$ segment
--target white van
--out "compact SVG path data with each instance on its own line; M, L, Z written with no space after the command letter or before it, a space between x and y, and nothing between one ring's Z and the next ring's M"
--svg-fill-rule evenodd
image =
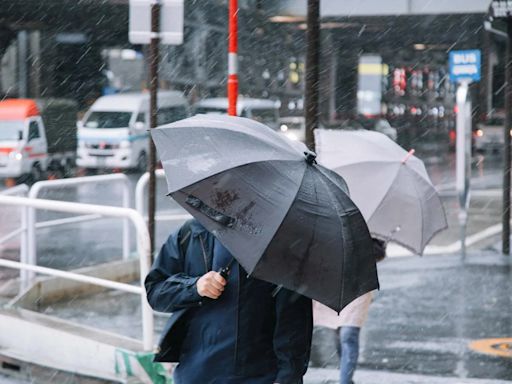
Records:
M149 93L123 93L100 97L90 108L78 124L78 141L77 166L90 169L111 169L115 168L124 169L136 169L141 172L145 172L148 160L149 126ZM158 96L158 125L165 124L188 117L190 115L188 102L181 92L173 91L159 91Z
M237 101L237 115L241 117L246 117L262 123L275 130L278 130L279 126L279 109L280 105L279 101L275 101L263 99L259 99L239 97ZM223 114L227 114L228 106L228 98L208 98L197 102L194 106L194 114L209 114L214 113Z

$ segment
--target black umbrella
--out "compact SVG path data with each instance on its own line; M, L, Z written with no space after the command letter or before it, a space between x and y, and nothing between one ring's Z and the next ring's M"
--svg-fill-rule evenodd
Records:
M348 196L345 182L340 176L316 163L314 154L301 144L292 142L265 126L251 120L237 117L201 115L154 129L152 133L166 176L170 195L219 239L250 275L290 289L323 303L338 311L359 296L379 287L370 234L362 215Z

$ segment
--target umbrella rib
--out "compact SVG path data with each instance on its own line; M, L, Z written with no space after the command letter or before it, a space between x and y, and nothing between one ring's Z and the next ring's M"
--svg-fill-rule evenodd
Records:
M306 256L309 255L309 251L314 243L316 231L313 231L313 233L305 252L303 254L304 256L301 261L303 261ZM304 273L304 262L300 263L299 262L299 267L297 273L296 272L297 281L301 281L298 277ZM316 225L318 221L318 216L314 216L315 223L314 228L316 228ZM314 186L315 194L313 195L317 196L316 192L317 190L317 186L315 182ZM307 170L307 168L306 167L303 177L303 181ZM318 199L317 197L317 201L318 203ZM302 181L301 184L302 186Z
M334 186L335 184L328 178L324 179L324 178L319 177L320 182L324 185L327 192L331 197L330 203L336 198L332 193L332 191L328 188L327 183L328 179ZM341 220L342 213L341 213L336 204L331 203L331 205L337 213L337 217L339 221L340 227L343 228L343 224ZM338 299L339 306L341 307L342 303L341 303L344 296L344 283L342 286ZM345 264L346 258L342 256L342 266L341 275L343 275L345 270ZM343 249L346 249L345 246L346 245L344 236L341 236L342 241L344 246ZM314 168L319 172L324 174L319 168ZM351 230L349 227L349 231Z
M441 201L439 201L439 203L443 211L444 215L444 219L445 223L443 227L433 232L433 234L426 240L425 245L426 246L435 235L448 227L447 221L446 220L446 216L444 210L444 208ZM422 249L421 250L421 254L423 253L424 249L423 245L424 237L424 231L421 231L422 236L421 241L422 239L421 245ZM422 213L422 226L424 222L423 207L422 201L420 199L420 205ZM414 188L418 193L418 190L415 183L413 183ZM430 196L434 196L437 194L435 193L434 193ZM433 189L435 191L434 186Z
M396 243L410 251L415 254L422 254L424 249L423 244L424 239L423 237L425 232L421 231L422 236L421 241L421 248L420 252L409 245L403 242L398 239L392 239L392 242ZM443 215L444 221L444 225L440 228L434 231L426 240L425 244L428 244L434 236L448 227L445 214ZM380 209L385 198L383 198L381 202L377 207L368 220L368 223L372 219L379 209ZM385 241L390 240L372 231L371 232L372 236L376 237ZM422 212L422 226L424 221L423 208L422 199L419 199L421 212ZM429 198L429 199L433 197L439 199L435 191L435 189L432 185L432 193ZM408 170L413 172L410 174L414 177L419 175L415 172L409 168L405 168ZM416 187L415 183L412 183L418 195L421 195ZM444 208L440 200L439 204L444 212ZM421 181L426 181L421 177L420 175ZM398 172L395 178L397 178Z
M421 212L421 221L422 225L420 233L421 233L421 239L420 246L423 252L424 231L423 230L425 224L424 222L425 218L423 206L423 202L421 198L419 200L419 204ZM412 183L413 187L416 192L417 196L421 196L419 191L416 185L416 183Z
M274 233L278 233L281 228L290 210L297 198L297 194L296 194L284 216L283 219L279 225L276 229ZM256 264L253 267L251 271L247 271L249 276L251 276L253 272L256 268L259 263L261 262L262 258L260 258ZM304 170L301 180L299 184L299 187L297 191L300 190L300 186L302 185L306 173L307 167L305 167ZM270 245L271 241L270 240L261 255L265 255ZM287 161L285 160L274 160L277 161Z

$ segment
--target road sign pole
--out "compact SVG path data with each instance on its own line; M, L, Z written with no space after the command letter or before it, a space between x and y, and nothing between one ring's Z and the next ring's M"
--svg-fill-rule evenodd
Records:
M133 44L149 44L148 64L149 72L150 105L149 118L149 126L150 130L157 126L157 111L158 107L157 96L159 84L158 77L158 68L160 59L159 44L178 45L183 44L184 6L184 0L129 0L129 41ZM153 256L155 248L155 216L156 206L155 197L156 181L155 177L156 159L156 148L150 137L148 151L149 157L147 167L149 175L148 212L148 228L151 245L151 255Z
M512 20L509 16L507 19L507 33L508 37L506 45L505 76L505 112L504 137L504 153L503 176L503 191L502 240L502 253L507 256L510 255L510 216L511 200L510 196L511 190L511 140L510 131L511 127L512 89L512 65L510 64L512 59L511 51L512 27Z
M459 199L459 220L461 248L461 257L464 261L466 254L466 249L465 244L468 213L470 198L470 183L471 161L471 103L469 97L469 81L463 81L458 85L456 97L457 106L456 129L456 187Z
M238 0L229 0L229 36L228 59L228 82L227 86L228 102L228 114L232 116L237 116L238 83L238 61L237 56L238 14Z
M469 83L480 81L481 75L481 52L478 50L460 50L458 51L450 51L449 56L449 66L450 80L458 84L456 95L457 114L456 117L456 188L459 199L459 218L461 249L461 257L464 261L466 254L466 249L465 245L470 195L471 159L472 111L469 90Z
M159 0L152 0L151 5L151 30L149 56L149 67L150 97L150 129L157 127L157 102L158 80L159 50L160 12L160 4ZM149 177L148 210L148 229L150 237L151 247L151 257L153 257L155 248L155 234L156 188L155 167L156 169L156 149L153 140L149 139L149 161L148 165Z

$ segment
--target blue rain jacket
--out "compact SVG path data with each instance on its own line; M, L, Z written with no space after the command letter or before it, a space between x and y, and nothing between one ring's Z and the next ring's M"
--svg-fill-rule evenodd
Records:
M268 383L293 384L301 383L309 361L312 330L312 317L311 300L282 288L275 294L276 286L248 276L235 261L225 290L219 299L215 300L200 297L196 288L196 283L200 276L222 264L232 256L204 227L194 220L190 224L190 236L184 253L179 244L188 234L173 233L162 248L145 282L149 303L156 311L173 312L162 334L155 361L180 361L174 377L178 384L198 383L249 384L264 384Z

